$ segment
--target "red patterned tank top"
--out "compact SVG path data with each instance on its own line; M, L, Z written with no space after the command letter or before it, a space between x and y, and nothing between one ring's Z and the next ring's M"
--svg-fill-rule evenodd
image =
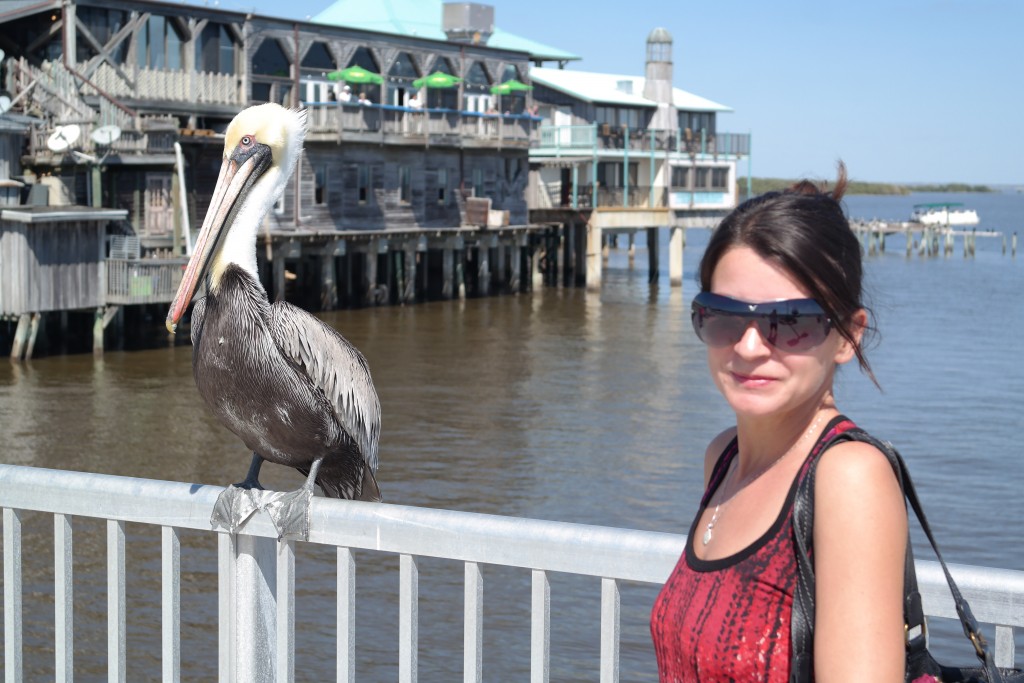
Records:
M715 466L689 533L684 552L655 602L651 614L651 629L661 683L687 683L701 681L765 681L786 683L790 669L790 625L793 593L797 580L796 552L792 527L792 507L797 485L824 444L835 435L855 426L848 418L839 415L828 424L812 448L791 487L778 517L766 533L745 549L731 556L715 560L702 560L695 556L693 544L699 535L696 527L710 499L722 481L738 449L735 438L725 449Z

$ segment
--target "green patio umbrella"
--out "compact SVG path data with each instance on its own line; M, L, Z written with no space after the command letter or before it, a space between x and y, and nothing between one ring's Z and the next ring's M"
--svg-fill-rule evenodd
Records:
M507 95L515 91L523 91L532 90L532 86L521 82L515 79L511 79L503 83L491 87L490 91L492 94Z
M331 72L326 75L328 79L334 81L344 81L350 83L367 83L382 84L384 79L378 74L369 71L357 65L353 65L345 69Z
M454 86L461 81L461 79L448 73L440 72L435 72L420 78L412 82L413 87L418 88L426 87L429 88L449 88Z

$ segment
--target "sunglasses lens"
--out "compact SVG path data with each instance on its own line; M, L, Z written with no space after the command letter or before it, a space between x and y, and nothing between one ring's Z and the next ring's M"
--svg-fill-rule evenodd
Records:
M755 305L704 292L694 301L691 318L697 337L710 346L721 347L733 345L740 341L751 323L755 324L761 337L767 344L787 352L801 352L809 350L822 343L828 336L831 326L829 319L812 300L797 300L778 303L795 307L779 313L778 309L762 312L754 312Z
M805 351L815 347L823 342L827 336L829 328L824 315L814 315L803 314L799 315L788 315L778 316L776 324L777 332L773 345L787 351Z
M703 308L703 312L693 315L694 326L698 337L705 343L711 346L719 347L733 345L741 339L749 321L742 317Z

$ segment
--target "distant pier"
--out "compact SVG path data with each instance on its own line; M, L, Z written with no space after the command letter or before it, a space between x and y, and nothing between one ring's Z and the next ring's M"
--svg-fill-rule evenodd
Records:
M905 237L905 252L908 257L916 252L923 256L952 255L955 251L955 243L959 239L961 243L964 257L974 257L976 248L977 237L1002 239L1003 254L1008 252L1007 234L1001 231L991 230L982 230L969 226L955 226L929 225L911 221L897 222L875 220L853 219L851 226L861 242L864 253L871 255L885 252L887 236L898 234ZM1016 256L1017 236L1015 231L1010 237L1010 254Z

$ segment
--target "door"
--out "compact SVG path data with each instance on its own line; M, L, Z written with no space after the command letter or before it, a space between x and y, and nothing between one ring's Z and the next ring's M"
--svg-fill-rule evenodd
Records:
M173 228L173 203L171 197L171 189L172 177L170 173L146 173L145 200L145 234L152 236L170 235Z

